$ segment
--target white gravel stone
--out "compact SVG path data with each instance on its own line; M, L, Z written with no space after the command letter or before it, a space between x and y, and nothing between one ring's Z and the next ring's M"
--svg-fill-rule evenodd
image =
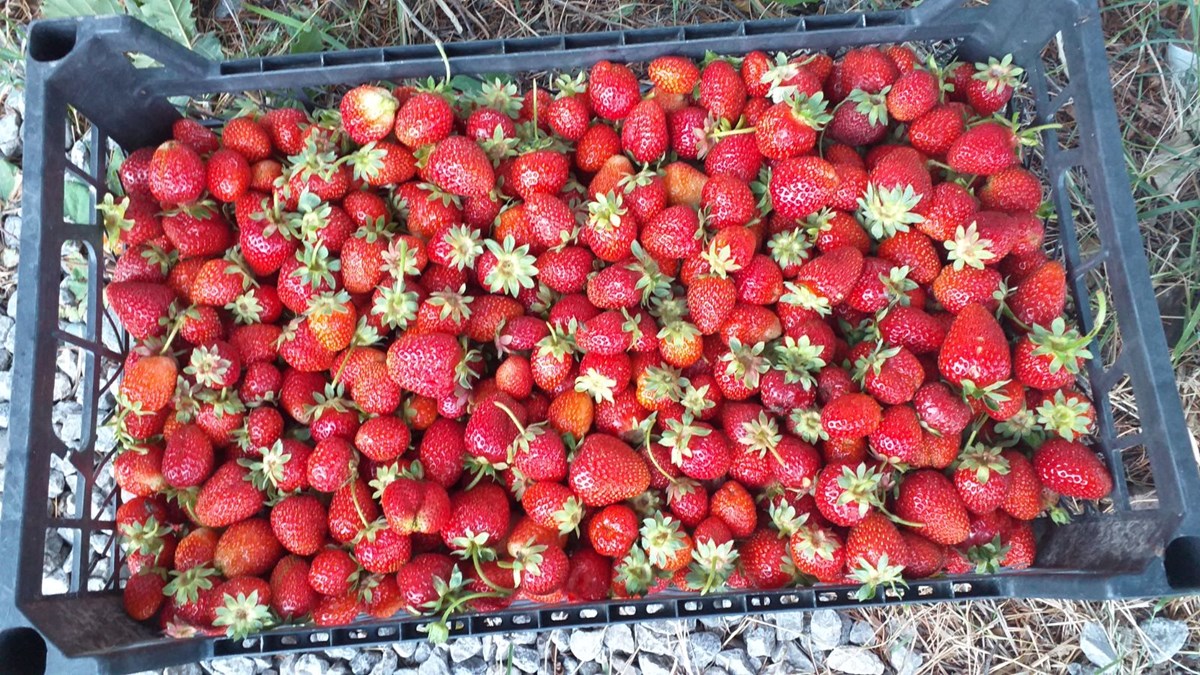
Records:
M728 649L719 653L715 660L716 664L724 669L731 675L756 675L761 667L761 660L748 654L747 650L740 649Z
M778 612L769 616L780 632L779 638L781 640L794 638L796 635L804 633L807 629L806 621L807 613L799 611L794 611L790 612Z
M854 644L859 645L865 645L873 641L875 635L874 630L870 624L864 621L855 621L852 626L849 633L849 641Z
M5 371L0 371L0 401L11 401L12 391L12 373L10 369Z
M54 401L61 401L70 397L73 389L73 383L64 373L58 372L54 376L53 393Z
M381 653L376 650L360 650L350 660L349 666L351 671L355 675L367 675L382 659Z
M475 656L453 666L452 671L455 675L484 675L487 670L487 664L481 657Z
M1189 631L1187 625L1181 621L1168 619L1161 617L1155 617L1142 622L1139 627L1142 633L1142 643L1151 661L1156 664L1163 664L1175 656L1183 647L1187 640Z
M571 633L569 639L569 648L572 654L582 662L595 661L602 652L605 632L603 628L593 630L576 630Z
M604 639L605 645L610 651L615 653L632 654L637 648L637 644L634 639L633 631L628 624L614 624L609 626L605 630L605 635Z
M391 647L400 659L411 660L416 652L418 641L405 641L394 643Z
M389 648L376 652L379 656L379 661L373 666L367 675L390 675L397 670L398 660L397 654Z
M421 662L418 669L419 675L451 675L450 669L443 655L439 654Z
M482 642L479 637L469 636L464 636L453 640L449 642L449 654L452 662L457 663L463 662L481 653L482 649Z
M639 624L634 627L634 634L638 648L642 651L652 654L665 655L671 655L674 650L673 646L664 634L650 628L644 624Z
M686 642L688 655L692 668L697 671L702 671L712 663L721 648L721 639L712 633L702 632L695 632L687 637Z
M65 570L59 569L53 571L50 575L43 578L42 587L42 591L43 595L60 595L68 592L70 587L69 576Z
M671 660L659 655L647 653L643 653L638 658L638 664L640 671L643 675L671 675L673 664Z
M296 675L322 675L331 672L331 666L329 662L321 658L315 654L304 654L299 657L293 666L292 672Z
M1118 659L1118 654L1109 636L1103 627L1098 622L1086 622L1083 627L1080 636L1080 648L1089 661L1102 668L1106 667Z
M821 650L830 650L842 644L843 624L843 619L835 610L823 609L813 612L810 623L810 627L814 648Z
M6 158L17 158L21 156L22 152L21 123L20 117L15 110L11 110L0 117L0 155Z
M541 661L538 651L534 648L523 645L514 647L512 651L512 664L516 669L526 673L534 673L538 672ZM500 659L507 660L506 656L502 655Z
M789 673L811 673L816 671L815 667L812 661L796 643L790 642L782 645L782 648L777 656L777 660L787 665Z
M897 675L914 675L924 662L926 656L921 652L913 647L910 640L895 640L888 650L888 660Z
M776 631L765 625L756 623L741 634L746 645L746 651L750 657L767 658L774 652L776 643Z
M249 657L234 657L232 658L220 659L210 662L209 666L216 675L253 675L255 672L255 664Z
M66 444L73 446L79 442L82 431L82 421L83 407L80 403L73 401L65 401L54 405L52 412L52 418L59 427L58 436Z
M842 646L835 649L826 657L825 665L832 670L853 675L882 675L885 667L881 660L872 652L859 647Z
M325 650L325 655L331 659L335 659L339 660L348 661L352 659L359 653L357 649L350 647L336 647Z

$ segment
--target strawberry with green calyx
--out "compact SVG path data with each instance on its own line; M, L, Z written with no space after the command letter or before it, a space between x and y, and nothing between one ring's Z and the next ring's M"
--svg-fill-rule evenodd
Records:
M471 579L465 578L461 569L457 565L450 571L448 579L436 574L433 578L432 583L436 598L415 609L436 619L426 626L427 638L432 644L443 644L450 638L448 618L474 601L489 598L507 598L511 593L509 589L471 592L468 588Z
M197 565L182 571L174 570L169 573L169 579L161 593L173 600L177 614L188 620L194 619L196 624L208 623L207 617L209 609L208 604L209 600L216 601L215 592L220 578L218 572L210 565Z
M1009 488L1010 462L1001 455L1001 448L979 444L973 444L965 447L955 464L955 471L953 475L954 484L966 508L973 513L980 514L993 512L1004 504Z
M880 504L883 476L878 468L862 463L829 462L818 475L814 495L818 509L823 516L832 523L846 527L859 523Z
M828 105L821 91L811 95L801 92L796 92L781 99L763 113L755 127L756 142L760 152L769 159L780 160L805 154L815 146L818 134L833 118L827 111Z
M1050 396L1045 396L1033 412L1036 416L1037 424L1048 433L1056 435L1068 441L1072 441L1091 434L1095 431L1096 412L1091 402L1080 392L1057 390Z
M965 93L968 101L978 114L985 116L998 112L1008 103L1024 72L1023 68L1013 65L1013 54L1007 54L1001 59L989 57L987 63L975 63L976 72L968 82Z
M767 343L761 342L751 345L744 345L736 338L730 338L728 351L721 354L714 373L719 388L724 398L732 400L744 400L758 391L761 385L763 375L771 369L771 361L763 355Z
M924 216L915 211L922 199L921 195L914 193L911 185L888 188L868 183L865 195L858 199L858 219L866 225L870 235L878 241L893 236L898 232L908 232L911 226L918 225L924 221Z
M506 236L502 244L490 239L485 240L486 251L480 256L476 264L476 273L482 283L492 293L504 293L516 297L522 289L531 289L535 286L534 278L538 271L535 257L529 254L529 244L518 246L512 236Z
M779 266L783 273L785 278L793 278L801 266L810 259L813 242L804 228L795 228L777 233L768 240L767 245L771 257Z
M412 322L418 319L419 304L419 296L416 292L406 290L404 284L399 282L378 286L370 310L371 314L378 317L378 322L383 328L390 329L404 330Z
M875 93L859 90L853 91L833 109L831 120L824 131L834 140L854 146L861 146L877 143L886 135L888 127L888 115L887 96L891 89L890 85Z
M641 549L645 551L648 562L655 567L662 569L669 569L673 562L678 558L681 551L688 547L687 536L680 528L680 522L673 517L665 516L660 512L644 519L640 531L641 536L640 543Z
M851 528L846 540L846 559L851 578L862 585L854 595L860 602L874 598L879 587L884 586L893 591L898 586L908 586L901 576L908 557L907 546L896 527L888 518L880 514L870 514L861 522Z
M821 423L820 411L812 408L796 408L789 413L786 420L786 425L789 431L808 443L814 444L829 438Z
M946 163L956 174L989 176L1018 163L1020 158L1018 152L1021 147L1038 145L1040 132L1061 127L1061 124L1048 124L1019 130L1015 119L1008 120L998 116L969 128L954 140L946 152Z
M956 316L948 331L938 354L938 368L943 377L951 383L962 387L965 381L970 381L974 387L985 389L1008 378L1012 371L1012 362L1006 337L992 313L980 304L970 304L963 308Z
M1017 380L1025 386L1046 391L1059 389L1070 385L1081 370L1084 361L1093 357L1089 347L1103 327L1107 312L1106 295L1097 292L1097 307L1093 329L1083 336L1076 327L1068 328L1063 317L1055 318L1048 328L1038 325L1033 326L1031 332L1021 337L1014 349L1014 370Z
M734 541L730 540L720 543L708 539L708 541L698 542L692 552L692 559L686 579L689 586L702 594L721 592L728 588L728 581L734 570L738 559L738 554L734 547Z
M629 552L617 565L615 570L614 585L628 597L639 597L658 590L669 577L669 573L658 568L651 563L645 551L639 545L634 545Z
M260 632L274 624L274 618L269 607L270 591L261 579L249 578L245 581L262 582L264 595L260 597L260 589L251 590L248 595L242 592L231 595L233 589L223 590L222 604L215 609L215 618L212 623L217 627L226 627L225 635L231 639L240 640L252 634Z

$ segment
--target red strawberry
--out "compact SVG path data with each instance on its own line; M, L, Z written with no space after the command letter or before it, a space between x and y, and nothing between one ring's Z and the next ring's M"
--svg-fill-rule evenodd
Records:
M453 559L446 555L434 553L422 553L414 557L401 567L396 577L399 592L404 604L405 609L414 614L425 611L427 605L439 599L436 581L448 582L455 567Z
M701 72L699 84L699 103L713 116L733 123L738 120L746 101L746 89L740 74L728 61L717 59L707 64Z
M251 182L251 172L250 167L245 158L235 151L222 149L215 152L209 159L206 166L206 185L208 190L217 200L227 203L234 203L248 190Z
M491 162L476 142L464 136L451 136L436 143L428 158L422 175L446 192L469 197L486 195L494 186L495 178Z
M1019 77L1024 73L1023 69L1012 64L1012 54L1007 54L1000 61L993 57L988 57L988 63L975 63L977 71L967 83L965 92L967 100L980 116L986 116L1000 111L1009 101L1015 88L1019 83Z
M886 96L888 112L893 119L902 122L911 122L922 116L937 104L940 91L940 83L936 75L924 69L914 69L898 77Z
M206 185L206 174L204 162L195 150L177 141L167 141L156 149L150 163L149 188L155 198L165 205L185 204L198 200Z
M935 542L947 545L956 545L965 540L969 531L969 517L962 500L955 490L955 484L940 473L926 469L907 474L900 484L900 490L895 505L896 513L900 518L921 526L917 530L921 535Z
M911 122L907 133L909 141L914 148L930 156L943 157L953 144L965 131L965 120L964 107L959 104L939 104L934 107Z
M156 355L139 358L126 372L120 384L121 393L130 406L140 411L152 413L163 409L169 404L175 392L178 369L172 357Z
M270 605L273 612L285 620L298 619L309 614L317 603L317 594L308 581L310 570L308 562L299 556L289 555L281 559L274 568L269 579L270 591Z
M954 483L965 505L972 513L981 514L994 511L1003 505L1009 491L1010 482L1009 478L1010 466L1008 460L1001 456L1000 448L977 445L967 447L958 459L956 471L953 475Z
M222 143L225 147L236 151L246 158L248 162L253 163L270 157L272 150L272 139L266 127L249 117L237 117L226 122L222 134Z
M644 462L628 445L614 437L603 434L590 434L584 438L578 449L574 462L570 465L569 480L570 487L586 506L604 506L631 498L643 492L649 486L649 473Z
M820 514L836 525L851 526L861 522L879 502L880 481L882 477L878 470L860 462L851 463L831 461L818 474L814 495Z
M669 144L669 135L666 116L658 102L651 98L640 102L631 109L624 121L621 131L622 144L626 152L636 161L643 163L655 162L663 157Z
M588 540L596 551L609 557L620 558L627 554L630 548L638 538L639 523L636 515L631 508L623 504L613 504L603 508L590 520L587 531Z
M476 540L482 539L484 546L498 546L509 528L509 515L510 511L508 497L503 488L491 483L485 482L452 495L450 517L441 533L443 540L451 549L465 551L469 553L478 548L478 544L473 544L468 538L474 536Z
M325 508L317 498L312 495L300 494L286 497L271 509L270 520L271 530L281 545L291 553L303 556L309 556L320 550L326 538L327 528L327 514Z
M882 415L882 411L876 400L866 394L846 393L830 401L821 411L821 424L824 431L832 437L851 438L861 438L869 435L879 427Z
M851 579L863 584L855 596L863 600L873 598L879 586L891 587L901 580L901 575L909 557L908 547L894 524L882 514L875 513L869 515L861 522L851 528L846 540L846 560Z
M699 254L702 249L703 232L696 212L693 208L683 205L676 205L664 209L643 226L641 240L647 253L659 259L680 259Z
M934 542L923 536L912 532L902 531L901 535L908 548L909 556L904 571L905 578L926 578L941 572L946 560L946 547Z
M1047 327L1064 312L1066 300L1066 271L1059 261L1048 261L1022 279L1009 300L1009 307L1016 319L1029 326L1037 325Z
M165 572L160 569L146 569L130 576L126 581L123 591L123 606L127 614L136 621L145 621L154 617L162 606L164 601L164 591L166 584Z
M938 356L938 366L942 376L955 385L963 386L966 380L978 388L985 388L1009 377L1012 371L1012 364L1006 338L999 324L991 313L981 305L971 304L962 309L952 323Z
M263 504L263 493L248 480L249 470L232 460L220 466L202 486L197 497L194 509L195 518L198 523L207 527L224 527L245 519L258 512Z
M168 327L165 322L172 304L176 298L176 294L166 285L134 281L110 282L105 287L105 298L107 306L115 313L122 326L135 338L141 340L164 335Z
M1011 128L999 122L986 122L967 130L955 140L946 152L946 161L952 170L959 173L989 176L1017 163L1016 149L1021 142Z
M222 533L214 551L213 561L215 568L227 578L243 576L258 576L266 574L282 556L284 551L272 532L270 523L265 518L252 518L232 524Z
M1096 500L1106 496L1112 491L1113 479L1105 465L1092 449L1080 443L1054 438L1046 441L1033 455L1033 464L1039 478L1044 486L1062 495L1081 499Z
M186 424L176 429L167 437L166 448L162 456L162 475L171 486L177 488L186 488L200 485L212 472L214 465L214 454L212 444L208 437L200 428L193 424Z
M322 550L312 559L309 571L309 582L313 589L324 596L339 596L348 592L351 587L352 577L359 569L358 565L345 549L329 547Z
M439 94L424 92L417 92L401 105L395 116L395 134L398 140L410 149L415 149L423 145L440 141L450 135L454 124L454 112L447 100Z
M636 76L627 66L606 61L598 61L589 71L587 92L592 109L598 116L608 120L617 120L624 119L640 101L640 88Z
M827 204L837 186L839 179L832 165L817 157L805 156L786 159L777 163L772 171L769 183L769 191L772 205L776 211L785 217L797 219L806 217L818 211Z
M755 138L759 151L769 159L779 160L806 154L815 146L817 135L832 117L826 112L827 104L819 93L811 97L803 94L796 95L767 109L762 115L755 126Z
M431 398L442 398L452 393L458 378L457 369L463 358L462 348L454 337L443 333L416 335L406 333L390 345L387 354L387 367L393 379L403 388Z

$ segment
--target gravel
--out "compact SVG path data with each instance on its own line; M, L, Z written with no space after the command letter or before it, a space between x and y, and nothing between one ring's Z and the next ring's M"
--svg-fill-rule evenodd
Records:
M1173 658L1183 647L1187 640L1189 632L1186 624L1181 621L1157 617L1144 621L1139 625L1142 635L1142 644L1150 660L1155 664L1162 664Z
M1083 627L1080 634L1080 648L1087 659L1092 663L1102 668L1106 667L1119 659L1118 653L1105 629L1097 622L1086 622Z
M810 624L812 640L815 648L821 650L832 650L843 643L843 629L844 623L842 618L835 610L823 609L813 612Z
M883 662L872 652L860 647L841 646L830 652L825 661L826 666L832 670L851 675L882 675L885 669Z

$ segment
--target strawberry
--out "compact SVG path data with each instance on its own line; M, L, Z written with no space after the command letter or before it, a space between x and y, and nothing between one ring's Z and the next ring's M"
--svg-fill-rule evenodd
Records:
M127 156L118 169L118 178L127 195L133 198L149 198L151 194L149 184L150 168L155 149L147 147L135 150Z
M881 420L882 411L878 403L868 395L856 393L846 393L830 401L821 411L821 426L831 437L858 438L868 436L878 428Z
M588 74L588 85L587 92L592 109L599 117L612 121L623 119L627 117L640 100L640 89L637 78L627 66L602 60L593 65Z
M121 394L130 405L139 410L152 413L163 409L170 403L175 391L178 369L174 359L168 356L157 355L140 358L126 371L120 386Z
M679 56L665 56L657 58L650 62L647 72L650 79L655 86L668 93L681 94L689 94L700 80L700 71L694 63L688 58Z
M221 214L203 203L196 203L192 208L169 213L162 218L163 231L177 250L180 260L195 258L220 256L226 253L234 241L234 236L229 224Z
M317 594L308 581L310 567L307 561L297 555L289 555L280 559L272 571L269 581L271 610L284 620L295 619L308 615L317 604Z
M569 472L569 486L586 506L604 506L631 498L643 492L649 484L649 473L645 464L628 445L614 437L603 434L591 434L583 438Z
M1067 291L1066 286L1066 271L1059 261L1048 261L1031 272L1020 281L1008 302L1009 308L1017 320L1028 326L1049 327L1054 320L1062 314L1065 308Z
M114 460L113 467L116 483L124 490L142 497L149 497L161 491L167 484L162 472L163 448L156 445L135 445L119 453Z
M528 487L521 499L521 504L528 516L541 526L561 534L567 534L577 530L583 515L583 510L579 500L569 487L551 482L538 482Z
M814 525L800 527L790 538L789 546L792 560L797 570L804 574L811 576L824 583L837 583L843 581L845 564L845 548L841 538L834 530Z
M450 516L441 533L443 541L452 549L470 554L482 546L494 546L500 543L509 526L509 500L503 488L491 483L485 482L452 495Z
M271 142L278 151L285 155L294 155L299 153L303 148L305 133L304 128L309 124L309 119L304 110L296 108L278 108L267 111L258 121L267 131Z
M901 530L901 535L908 549L908 558L903 572L905 579L926 578L941 572L945 564L946 558L946 547L916 533Z
M495 177L491 162L476 142L464 136L450 136L436 143L428 157L422 175L447 193L471 197L485 196L495 185Z
M733 123L738 120L746 101L746 87L737 69L726 60L717 59L708 63L701 72L699 83L699 102L712 116Z
M167 286L161 284L132 281L118 281L105 284L105 300L127 332L138 340L161 336L167 332L166 320L172 304L176 298L176 294Z
M938 356L938 368L944 378L955 385L964 386L967 381L976 388L986 388L1008 377L1012 371L1012 362L1004 333L993 315L981 305L971 304L962 309L956 316L947 333Z
M396 576L399 593L405 609L414 614L424 611L428 604L438 601L437 581L446 582L450 579L454 566L454 561L449 556L435 553L423 553L415 556L401 567Z
M993 512L1004 504L1010 488L1009 472L1010 466L1008 460L1001 456L1000 448L977 445L966 447L957 462L957 467L953 475L954 483L967 509L973 513L979 514Z
M360 85L345 93L342 98L339 105L342 126L351 140L360 145L381 140L392 131L398 106L398 102L388 89L371 85Z
M1038 477L1046 488L1065 496L1091 500L1102 499L1112 491L1113 481L1111 474L1093 450L1082 444L1055 438L1047 440L1033 455L1033 464Z
M379 517L378 505L371 499L371 491L362 479L356 479L346 483L336 490L328 508L328 528L332 539L341 544L352 544L367 540L359 535Z
M911 122L917 119L933 108L938 102L940 91L940 83L936 75L924 69L914 69L898 77L886 95L886 105L891 118L901 122Z
M434 398L441 398L452 393L458 378L457 369L463 358L462 348L452 336L442 333L433 333L424 335L405 334L391 344L387 353L387 367L394 381L404 389Z
M283 549L272 532L271 524L265 518L251 518L233 524L222 533L216 546L213 559L214 567L227 578L243 576L260 576L268 572L283 555Z
M815 146L817 135L832 118L826 111L828 105L819 91L811 97L804 94L798 94L772 106L764 112L755 126L755 139L759 150L767 159L780 160L807 154Z
M249 470L234 461L227 461L218 468L201 487L196 499L194 510L195 519L198 523L207 527L224 527L245 519L258 512L263 503L263 493L248 480Z
M877 143L883 139L888 129L888 109L885 93L871 93L861 90L855 90L844 101L836 106L826 129L828 136L836 141L852 146L863 146Z
M655 162L663 157L669 144L669 135L666 116L658 102L652 99L648 99L639 102L630 110L624 121L621 131L622 147L636 161L643 163Z
M211 473L214 467L214 453L211 441L200 428L193 424L187 424L176 429L166 438L166 447L162 454L162 475L168 484L175 488L186 488L200 485Z
M787 541L774 531L766 528L760 528L738 545L738 553L741 563L741 569L752 587L762 589L780 588L792 582L792 576L785 568L788 561Z
M261 123L248 117L236 117L225 123L222 135L222 143L226 148L236 151L252 163L268 158L272 151L272 141L270 133Z
M148 180L149 188L155 199L166 205L186 204L198 200L206 185L206 173L204 163L197 152L188 146L177 141L168 141L159 146L155 151L150 163Z
M931 382L920 387L914 397L914 404L923 424L927 427L943 435L958 435L970 422L972 415L970 408L944 384L939 382Z
M1001 110L1009 101L1015 88L1019 83L1019 77L1024 73L1023 69L1012 64L1012 54L1007 54L1000 60L989 56L988 63L975 63L976 72L967 83L965 92L967 100L980 116L988 116Z
M744 538L750 536L756 528L758 518L754 500L750 493L738 483L731 481L723 483L711 496L709 508L712 515L718 517L729 527L730 531L735 538Z
M969 530L969 520L967 511L961 498L955 490L955 484L936 471L924 469L906 475L901 483L895 506L896 513L899 517L916 525L921 535L935 542L947 545L956 545L965 540Z
M803 218L818 211L828 203L838 183L838 177L831 164L817 157L806 156L790 158L777 162L770 176L769 191L773 208L782 215L789 218Z
M410 537L390 528L387 520L379 519L369 523L354 539L354 555L366 571L377 574L389 574L395 572L410 559L412 550Z
M357 593L351 592L341 595L326 595L320 598L312 612L312 618L315 625L320 626L341 626L351 623L363 610Z
M314 590L325 596L338 596L346 594L351 589L352 577L359 569L358 565L345 549L328 547L321 550L312 560L309 571L309 583Z
M1018 137L1011 128L999 122L985 122L963 132L950 146L946 152L946 162L952 170L959 173L989 176L1017 163L1016 148L1023 142L1022 137Z
M664 209L644 225L641 234L641 242L647 253L657 258L668 259L680 259L695 255L701 252L703 232L696 211L690 207L682 205L676 205Z
M878 470L860 462L853 463L830 461L818 474L814 494L820 514L835 525L852 526L862 521L879 502L879 490L882 477Z
M325 541L327 530L327 514L325 508L315 496L304 494L299 494L286 497L271 509L270 522L272 533L281 545L290 553L302 556L309 556L319 551Z
M635 513L631 508L623 504L612 504L601 509L590 521L587 528L588 540L597 553L614 558L621 558L625 556L639 536L639 524Z
M126 581L123 591L123 606L127 614L136 621L144 621L153 618L162 606L164 601L164 591L166 584L166 573L160 569L146 569L130 576Z
M249 188L251 181L251 173L250 166L243 156L232 150L221 149L214 153L209 159L206 165L206 186L208 190L217 200L227 203L235 203Z
M893 587L897 583L902 583L901 576L909 557L908 547L894 524L881 514L873 513L851 528L845 543L847 567L851 578L862 584L855 596L861 600L873 598L879 586Z
M450 135L454 124L454 113L448 101L439 94L427 92L417 92L400 106L395 115L395 125L394 129L396 137L402 144L413 150L421 146L443 140Z

